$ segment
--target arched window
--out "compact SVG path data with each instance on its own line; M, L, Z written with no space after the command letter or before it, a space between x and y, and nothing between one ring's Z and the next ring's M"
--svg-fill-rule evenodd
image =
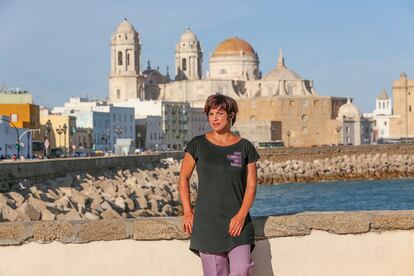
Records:
M186 71L187 64L185 63L187 63L185 58L183 58L182 61L182 70L185 71Z
M118 65L122 65L122 53L120 50L118 53Z
M130 54L127 54L126 58L127 56L126 63L128 67L130 64Z

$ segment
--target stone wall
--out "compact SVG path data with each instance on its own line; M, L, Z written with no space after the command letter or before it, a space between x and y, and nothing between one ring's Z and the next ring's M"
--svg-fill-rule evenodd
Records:
M192 275L202 275L200 259L188 250L188 236L182 233L181 218L133 219L93 221L57 221L0 223L0 257L2 261L0 268L0 275L57 275L70 270L72 274L81 275ZM257 246L253 252L253 258L256 264L253 270L253 276L295 275L314 276L350 275L359 276L387 276L391 275L408 276L414 275L413 253L414 239L414 211L382 211L380 212L349 212L303 213L294 215L258 218L254 219Z
M286 147L266 149L259 149L259 153L261 157L261 160L267 160L275 162L284 162L288 160L293 160L312 161L318 159L332 158L337 156L348 155L374 154L379 153L386 153L389 155L393 155L397 154L402 155L407 154L414 155L414 144L380 144L378 145L343 146L306 147Z
M4 161L0 162L0 191L8 190L10 185L19 181L26 179L40 179L44 178L51 179L62 176L64 176L68 173L84 172L118 168L145 167L149 164L158 162L164 158L172 157L176 159L182 159L183 152L164 152L158 154L103 157L75 158L40 160L16 161L18 162Z

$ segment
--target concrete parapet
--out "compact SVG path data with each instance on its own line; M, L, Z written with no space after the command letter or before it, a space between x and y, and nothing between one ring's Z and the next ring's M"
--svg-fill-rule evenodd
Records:
M180 216L166 218L150 218L90 221L52 221L5 223L0 223L0 256L2 263L0 267L0 275L32 275L36 276L73 275L117 275L186 276L203 275L200 259L188 249L189 245L188 236L182 233ZM255 264L251 276L290 276L294 275L311 276L388 276L392 275L405 276L414 276L413 252L414 240L414 211L372 211L368 212L348 212L302 213L291 215L255 218L256 246L252 255Z
M86 221L34 221L30 222L0 223L0 245L19 245L30 242L48 243L54 241L65 243L85 243L97 241L105 241L131 239L144 241L163 240L184 240L190 237L182 232L181 217L155 217L153 218ZM414 230L414 211L369 211L365 212L308 212L292 215L261 217L253 219L257 240L279 237L304 236L310 234L312 230L319 230L339 235L389 231L400 230Z

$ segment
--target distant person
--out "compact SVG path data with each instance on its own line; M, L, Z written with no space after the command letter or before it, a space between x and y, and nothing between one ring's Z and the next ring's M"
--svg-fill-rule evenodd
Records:
M184 211L183 222L184 231L191 235L190 249L201 257L204 276L246 276L251 275L251 270L254 264L251 258L251 252L254 247L254 229L249 213L255 197L257 177L256 161L260 158L257 151L249 141L233 134L230 129L235 122L238 109L236 101L229 97L218 94L209 96L205 104L204 111L208 118L212 131L202 135L194 137L187 145L179 177L179 189ZM195 167L196 167L199 179L197 201L194 209L191 207L189 181Z

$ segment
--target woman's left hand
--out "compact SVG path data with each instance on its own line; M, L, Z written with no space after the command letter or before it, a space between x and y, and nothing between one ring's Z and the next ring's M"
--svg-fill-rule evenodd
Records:
M244 224L246 216L243 215L238 213L238 214L233 217L230 222L229 229L228 233L229 231L230 236L236 237L239 236L244 226Z

